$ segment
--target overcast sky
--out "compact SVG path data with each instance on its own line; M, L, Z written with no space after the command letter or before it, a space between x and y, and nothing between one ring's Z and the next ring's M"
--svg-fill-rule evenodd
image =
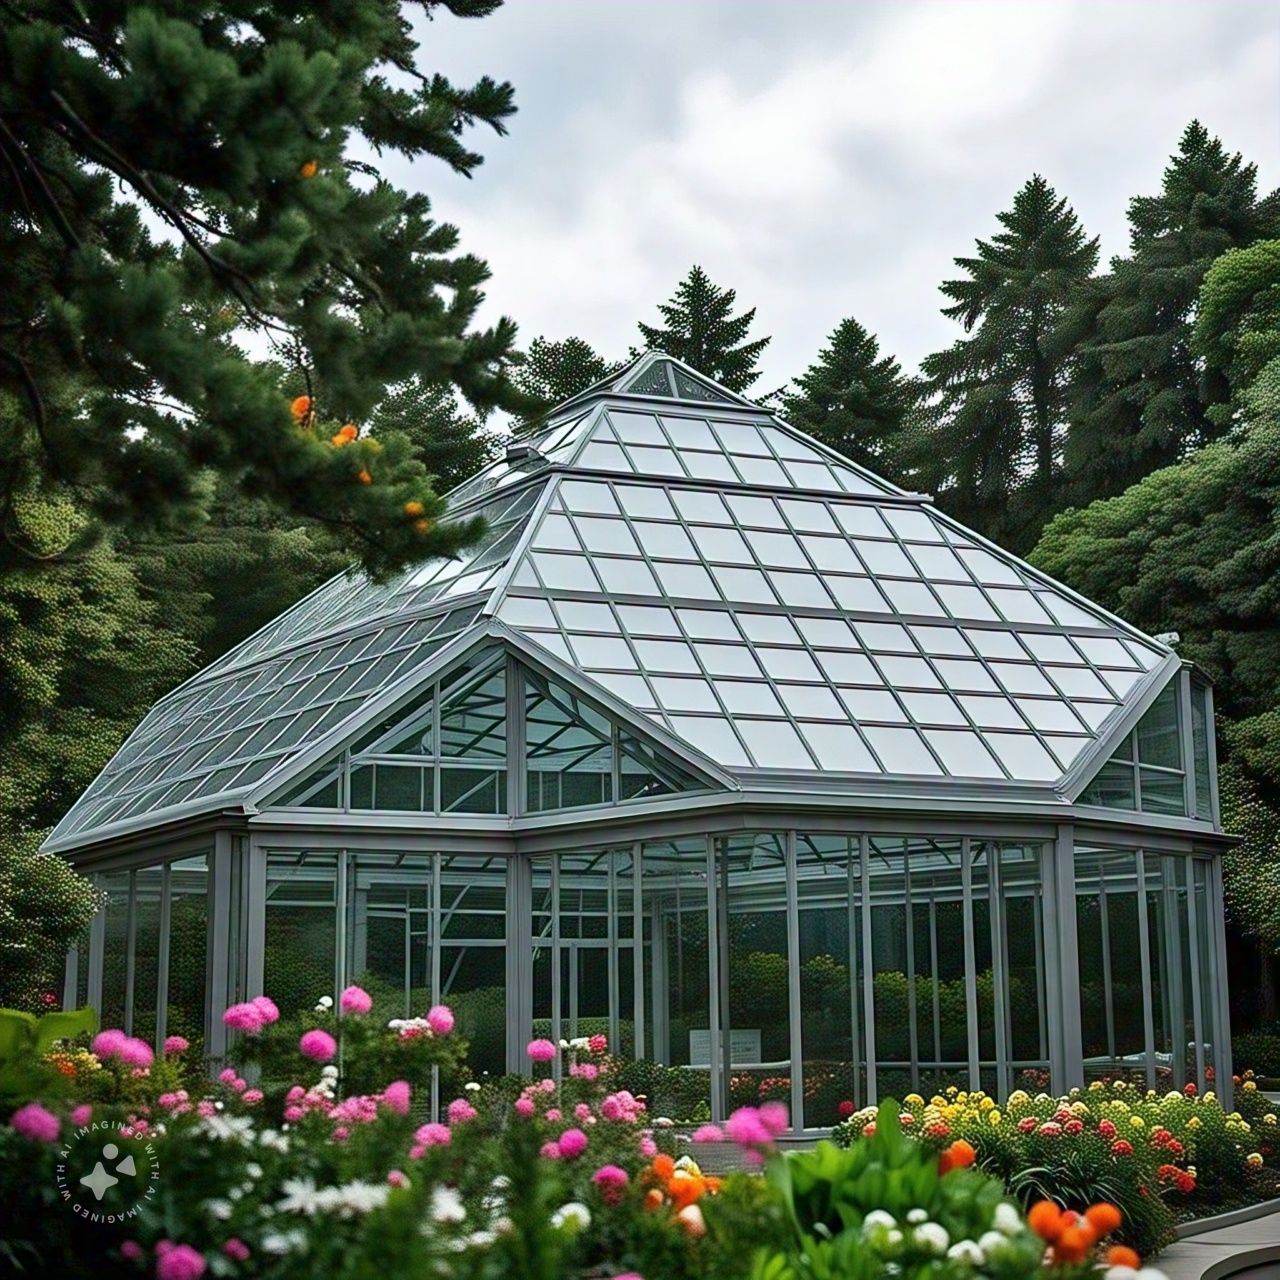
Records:
M1280 6L1273 0L994 0L892 0L509 0L493 17L467 23L445 15L422 27L422 65L464 82L485 73L514 83L519 111L505 140L483 131L473 138L488 159L469 183L436 164L384 165L388 177L431 194L437 214L460 225L464 246L491 264L489 316L513 315L522 337L583 335L606 354L621 356L694 261L758 310L756 335L773 334L757 390L773 389L806 366L839 319L853 314L909 367L954 336L957 327L938 313L938 284L1030 176L1039 171L1067 198L1107 256L1126 247L1125 205L1131 194L1154 193L1183 126L1195 116L1256 165L1267 190L1280 184Z

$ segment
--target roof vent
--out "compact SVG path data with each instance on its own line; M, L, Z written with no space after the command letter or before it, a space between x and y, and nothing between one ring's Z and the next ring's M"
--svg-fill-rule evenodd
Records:
M526 441L516 440L509 443L506 450L506 458L507 462L514 465L546 461L544 457L534 445Z
M1180 633L1176 631L1168 631L1170 632L1157 633L1153 638L1158 642L1170 647L1175 647L1180 643L1181 639Z

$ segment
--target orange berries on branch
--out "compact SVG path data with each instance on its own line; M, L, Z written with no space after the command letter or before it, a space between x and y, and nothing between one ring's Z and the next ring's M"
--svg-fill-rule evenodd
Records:
M366 469L362 469L357 475L358 482L363 485L371 485L373 482L373 478L370 472Z
M1032 1206L1027 1215L1027 1224L1033 1232L1047 1242L1052 1243L1056 1241L1064 1228L1063 1212L1056 1203L1043 1199Z
M412 519L422 517L425 513L425 509L422 503L416 500L412 500L405 503L403 509L406 516Z
M1085 1217L1097 1232L1100 1237L1108 1235L1117 1230L1123 1221L1123 1216L1121 1212L1115 1205L1108 1203L1097 1203L1086 1210Z
M296 397L291 401L290 410L295 422L305 427L310 425L312 417L312 398L308 395L304 394Z
M330 444L335 447L342 447L358 437L359 431L353 423L347 423L336 433L330 438Z
M944 1175L956 1168L966 1168L972 1165L976 1158L976 1150L970 1143L963 1139L957 1139L944 1149L939 1158L939 1174Z
M314 160L309 160L300 165L298 172L300 177L304 179L310 179L317 175L318 169L318 163Z

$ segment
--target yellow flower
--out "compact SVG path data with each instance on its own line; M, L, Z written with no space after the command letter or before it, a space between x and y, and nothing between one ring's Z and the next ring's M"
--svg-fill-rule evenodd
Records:
M1267 1113L1263 1118L1264 1123L1270 1125L1274 1125L1277 1123L1277 1119L1276 1115L1272 1113Z
M988 1114L988 1121L992 1127L998 1127L1001 1122L1001 1115L998 1109L992 1109Z
M904 1099L905 1103L912 1106L919 1107L924 1105L924 1100L920 1095L913 1093L908 1093Z
M1199 1128L1202 1124L1198 1116L1191 1116L1186 1123L1188 1128L1195 1129Z
M1132 1128L1141 1129L1145 1127L1145 1123L1141 1116L1135 1115L1131 1115L1129 1122Z
M1077 1101L1072 1103L1070 1108L1074 1115L1081 1116L1089 1114L1089 1108L1083 1101Z
M1247 1155L1247 1162L1254 1167L1261 1167L1264 1162L1261 1153L1254 1152Z
M1210 1089L1202 1095L1202 1101L1206 1103L1212 1102L1216 1100L1216 1093Z
M1023 1090L1019 1089L1010 1094L1006 1104L1010 1110L1030 1102L1030 1096Z
M1094 1092L1102 1090L1104 1086L1103 1082L1095 1080L1089 1084L1089 1090Z
M984 1095L979 1102L979 1109L983 1111L989 1111L995 1107L995 1103L993 1099Z
M1256 1082L1252 1080L1246 1080L1242 1087L1244 1091L1248 1092L1255 1091L1257 1087Z

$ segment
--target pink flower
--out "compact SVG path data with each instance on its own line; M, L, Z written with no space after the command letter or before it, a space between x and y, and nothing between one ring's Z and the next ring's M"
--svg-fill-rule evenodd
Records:
M252 1003L239 1003L228 1007L221 1016L225 1025L233 1029L249 1033L257 1032L263 1027L264 1021L261 1011Z
M245 1243L238 1238L232 1237L223 1244L222 1251L227 1257L240 1262L246 1261L251 1255L251 1251Z
M582 1130L575 1128L570 1128L563 1132L558 1141L559 1151L564 1158L571 1159L577 1158L587 1149L588 1141L586 1134Z
M556 1046L549 1040L540 1038L530 1042L527 1047L528 1057L535 1062L549 1062L555 1059L557 1055Z
M658 1151L657 1145L651 1137L646 1136L641 1138L638 1144L638 1148L641 1156L647 1159L656 1155Z
M202 1118L209 1118L213 1116L217 1113L217 1109L214 1103L211 1099L203 1099L196 1105L196 1112Z
M72 1125L78 1128L88 1125L92 1121L93 1109L90 1104L81 1104L73 1109L70 1115Z
M337 1044L334 1038L326 1031L316 1028L306 1032L300 1037L299 1050L311 1060L324 1063L332 1060L337 1051Z
M449 1145L452 1137L450 1130L445 1125L433 1122L425 1124L416 1131L414 1136L416 1141L424 1147L439 1145Z
M166 1038L163 1045L163 1050L166 1055L176 1055L186 1052L190 1047L189 1041L180 1035L173 1035Z
M553 1079L547 1078L537 1082L537 1087L540 1092L547 1093L553 1093L556 1089L556 1084Z
M730 1140L745 1148L771 1144L774 1135L772 1130L762 1117L761 1110L753 1107L742 1107L733 1112L725 1124L724 1131Z
M477 1110L464 1098L458 1098L451 1102L447 1109L447 1116L450 1124L459 1124L474 1119L478 1114Z
M602 1197L607 1204L616 1204L622 1197L624 1191L630 1180L629 1174L618 1166L610 1164L601 1167L594 1174L592 1180L600 1189Z
M275 1002L265 995L260 995L255 997L249 1002L258 1012L264 1025L273 1023L279 1020L280 1012Z
M242 1094L242 1101L247 1105L253 1106L262 1102L264 1098L264 1092L255 1088L253 1089L246 1089Z
M580 1064L574 1064L570 1069L570 1075L578 1077L589 1081L595 1080L599 1074L599 1068L596 1064L590 1063L582 1063Z
M542 1145L539 1153L542 1158L551 1159L557 1159L561 1158L561 1151L559 1146L555 1141L550 1141Z
M333 1139L338 1142L345 1141L350 1135L350 1130L344 1126L338 1126L333 1130L332 1135Z
M127 1038L122 1029L110 1028L99 1032L94 1038L91 1045L93 1053L102 1059L108 1059L116 1056Z
M582 1122L587 1122L593 1118L593 1113L589 1104L585 1103L578 1103L574 1108L574 1112L575 1118Z
M234 1069L227 1068L220 1072L218 1077L219 1081L225 1085L233 1086L238 1077Z
M595 1054L602 1054L606 1052L608 1047L607 1037L602 1034L595 1034L590 1037L588 1041L588 1046L591 1052Z
M444 1005L437 1005L430 1008L426 1016L428 1026L435 1035L447 1035L453 1031L455 1024L455 1018L451 1009Z
M120 1254L126 1259L132 1261L139 1261L143 1256L143 1250L140 1244L135 1241L127 1240L120 1245Z
M14 1112L10 1119L10 1125L17 1133L31 1141L46 1143L54 1143L60 1134L61 1124L57 1116L36 1102L31 1102Z
M769 1132L771 1136L775 1138L788 1128L789 1122L789 1113L787 1107L782 1102L770 1101L762 1104L758 1109L761 1122Z
M536 1108L532 1099L526 1096L521 1096L514 1102L514 1109L518 1115L526 1118L532 1116L535 1112Z
M157 1280L199 1280L206 1270L206 1262L202 1254L190 1246L163 1241L169 1247L161 1251L161 1244L156 1245L157 1259L156 1270Z
M549 1121L554 1122L561 1119L561 1112L559 1108L549 1108L545 1114L545 1118Z
M387 1086L382 1095L383 1104L389 1109L399 1114L404 1115L408 1114L411 1104L411 1087L408 1082L400 1080L393 1082Z
M725 1135L722 1129L714 1124L704 1124L693 1132L692 1141L696 1143L716 1142L724 1140Z
M403 1187L409 1184L409 1180L406 1174L398 1169L392 1169L387 1173L386 1178L387 1183L393 1187Z
M361 1015L366 1014L372 1009L373 1001L369 994L359 986L353 985L346 988L341 994L339 1003L341 1010L345 1013Z
M283 1116L284 1120L288 1123L296 1123L304 1118L305 1112L302 1107L295 1105L289 1105L284 1109Z

